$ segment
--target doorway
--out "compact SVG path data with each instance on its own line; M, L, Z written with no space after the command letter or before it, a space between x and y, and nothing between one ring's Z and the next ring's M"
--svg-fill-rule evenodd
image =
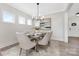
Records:
M69 19L68 26L69 24L68 33L68 41L69 43L72 47L79 48L79 17L74 16L70 18Z

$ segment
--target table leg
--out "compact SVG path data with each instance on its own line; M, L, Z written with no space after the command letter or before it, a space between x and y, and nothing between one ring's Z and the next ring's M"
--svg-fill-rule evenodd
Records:
M2 56L1 51L0 52L0 56Z
M36 44L35 49L36 52L39 52L37 48L38 48L38 44Z

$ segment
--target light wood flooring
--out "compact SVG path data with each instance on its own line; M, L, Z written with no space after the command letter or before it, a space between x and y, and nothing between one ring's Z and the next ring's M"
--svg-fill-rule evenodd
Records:
M28 56L79 56L79 38L71 37L69 37L69 43L65 43L60 41L52 40L50 46L44 50L45 49L39 49L39 52L32 51ZM3 56L18 56L19 52L19 46L16 46L12 48L1 52ZM23 50L21 55L24 56L26 55L24 50Z

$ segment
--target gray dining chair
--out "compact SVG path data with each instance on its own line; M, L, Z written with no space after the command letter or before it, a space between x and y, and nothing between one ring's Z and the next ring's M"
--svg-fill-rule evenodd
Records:
M36 46L36 43L30 41L29 37L28 37L23 33L21 33L17 32L16 34L18 42L19 42L20 50L20 51L19 55L21 55L22 49L26 50L26 52L32 48Z
M49 41L50 41L51 35L52 32L47 32L43 39L38 42L39 45L48 45Z

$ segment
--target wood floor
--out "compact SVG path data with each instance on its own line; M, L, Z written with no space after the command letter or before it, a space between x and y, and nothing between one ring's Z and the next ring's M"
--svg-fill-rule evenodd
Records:
M68 37L69 41L68 45L66 49L68 49L68 53L75 56L79 56L79 37L69 37L69 39Z
M79 56L79 38L73 37L69 37L69 43L65 43L60 41L52 40L50 45L47 49L47 51L46 51L43 49L39 49L39 52L32 51L32 53L28 55L31 56ZM2 55L5 56L18 56L19 51L19 47L17 46L14 47L5 51L2 51ZM24 54L26 53L23 51L22 55L25 56Z

